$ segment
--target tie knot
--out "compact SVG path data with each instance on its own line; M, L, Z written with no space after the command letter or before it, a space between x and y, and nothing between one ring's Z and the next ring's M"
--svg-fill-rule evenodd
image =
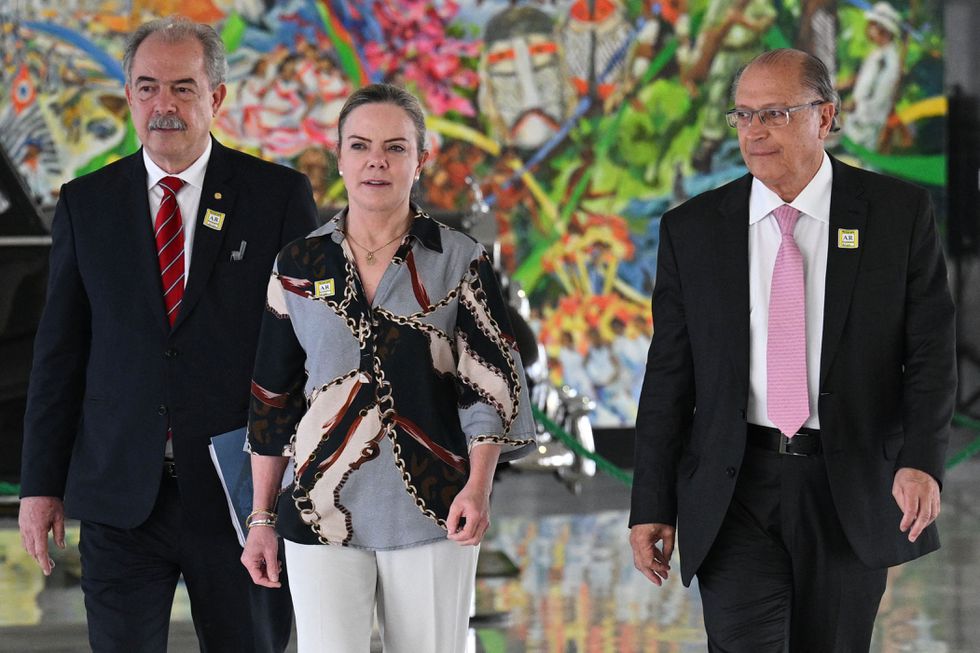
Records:
M792 206L785 204L773 210L773 213L778 223L780 230L783 235L792 235L794 229L800 215L800 211Z
M177 177L169 176L161 179L158 183L163 190L165 196L168 194L174 196L181 189L184 184L184 181Z

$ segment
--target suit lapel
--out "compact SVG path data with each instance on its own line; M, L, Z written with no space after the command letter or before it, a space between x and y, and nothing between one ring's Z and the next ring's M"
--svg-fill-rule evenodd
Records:
M864 189L851 173L848 167L832 158L833 176L828 247L820 378L820 387L822 388L837 351L850 304L862 250L860 246L854 249L839 247L838 239L839 230L856 230L858 234L858 245L865 230L868 214L868 203L863 197Z
M120 190L122 211L120 228L120 247L114 248L113 256L118 258L122 269L135 275L140 293L148 303L162 331L168 334L169 326L166 316L151 215L148 196L146 170L143 160L142 148L128 158L126 170L127 179Z
M718 279L722 279L726 289L719 298L721 304L719 313L724 321L723 333L727 336L734 373L733 378L742 385L737 389L738 397L747 397L749 372L749 311L748 222L748 200L752 177L747 175L734 183L719 205L721 220L718 226L719 246L717 253Z
M196 222L190 270L180 311L174 326L175 331L185 321L203 295L231 221L234 217L229 210L234 206L234 190L229 184L233 174L225 148L213 139L213 145L204 181ZM222 222L218 226L213 219L206 222L205 217L210 210L215 214L223 214Z

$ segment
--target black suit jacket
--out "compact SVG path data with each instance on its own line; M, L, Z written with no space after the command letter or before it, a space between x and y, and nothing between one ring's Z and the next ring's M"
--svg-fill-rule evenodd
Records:
M835 505L848 540L861 561L873 568L895 565L938 548L938 535L933 524L912 545L899 530L901 513L891 493L894 471L905 466L927 471L941 483L955 390L954 319L944 260L927 192L908 184L832 161L833 174L818 408L825 462ZM731 501L745 446L749 372L748 202L752 178L748 176L701 195L663 216L656 286L653 297L654 333L639 406L630 525L645 523L677 524L683 581L688 585L710 549ZM857 249L838 248L838 228L859 230Z
M171 429L181 495L200 529L226 528L228 509L208 452L209 437L246 425L250 380L268 280L275 256L283 245L315 228L316 210L308 180L298 172L228 149L214 141L204 181L183 303L173 330L166 319L147 193L146 172L141 151L63 186L53 224L48 295L36 338L27 405L21 477L21 496L64 496L67 516L123 528L136 527L148 517L159 492L168 425ZM208 208L225 215L220 231L201 224ZM241 261L231 258L246 243Z

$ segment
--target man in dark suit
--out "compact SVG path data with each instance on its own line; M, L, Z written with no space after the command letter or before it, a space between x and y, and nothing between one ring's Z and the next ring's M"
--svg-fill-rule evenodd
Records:
M25 548L49 575L48 532L64 547L64 515L81 520L82 579L92 648L96 651L165 651L171 606L179 574L183 574L199 640L203 651L282 651L292 628L288 592L255 587L239 562L241 552L218 477L209 456L209 438L246 424L251 372L268 275L280 247L314 228L316 213L309 182L300 173L227 149L210 137L209 127L225 96L225 58L220 38L211 27L176 18L150 22L133 33L125 53L126 93L142 150L63 186L53 225L47 302L37 334L25 424L20 527Z
M653 307L655 326L639 408L630 538L636 567L658 586L667 578L676 532L680 537L682 581L698 579L711 651L867 651L888 568L938 548L935 525L955 389L953 311L942 253L927 192L905 183L844 165L825 154L823 144L836 119L839 101L822 62L797 50L776 50L756 57L735 82L735 109L728 113L750 175L692 199L663 217Z

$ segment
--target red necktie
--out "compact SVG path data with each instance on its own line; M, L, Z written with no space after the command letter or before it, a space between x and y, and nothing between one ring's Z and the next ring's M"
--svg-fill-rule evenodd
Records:
M173 326L178 314L184 291L184 242L183 227L180 210L175 195L185 183L180 179L175 177L166 177L157 182L163 191L163 198L154 223L155 237L165 305L169 322Z
M773 211L782 234L782 238L774 266L770 291L767 354L767 411L769 419L786 436L793 437L809 416L809 406L807 378L805 320L805 292L803 258L792 234L801 212L788 205L783 205Z

